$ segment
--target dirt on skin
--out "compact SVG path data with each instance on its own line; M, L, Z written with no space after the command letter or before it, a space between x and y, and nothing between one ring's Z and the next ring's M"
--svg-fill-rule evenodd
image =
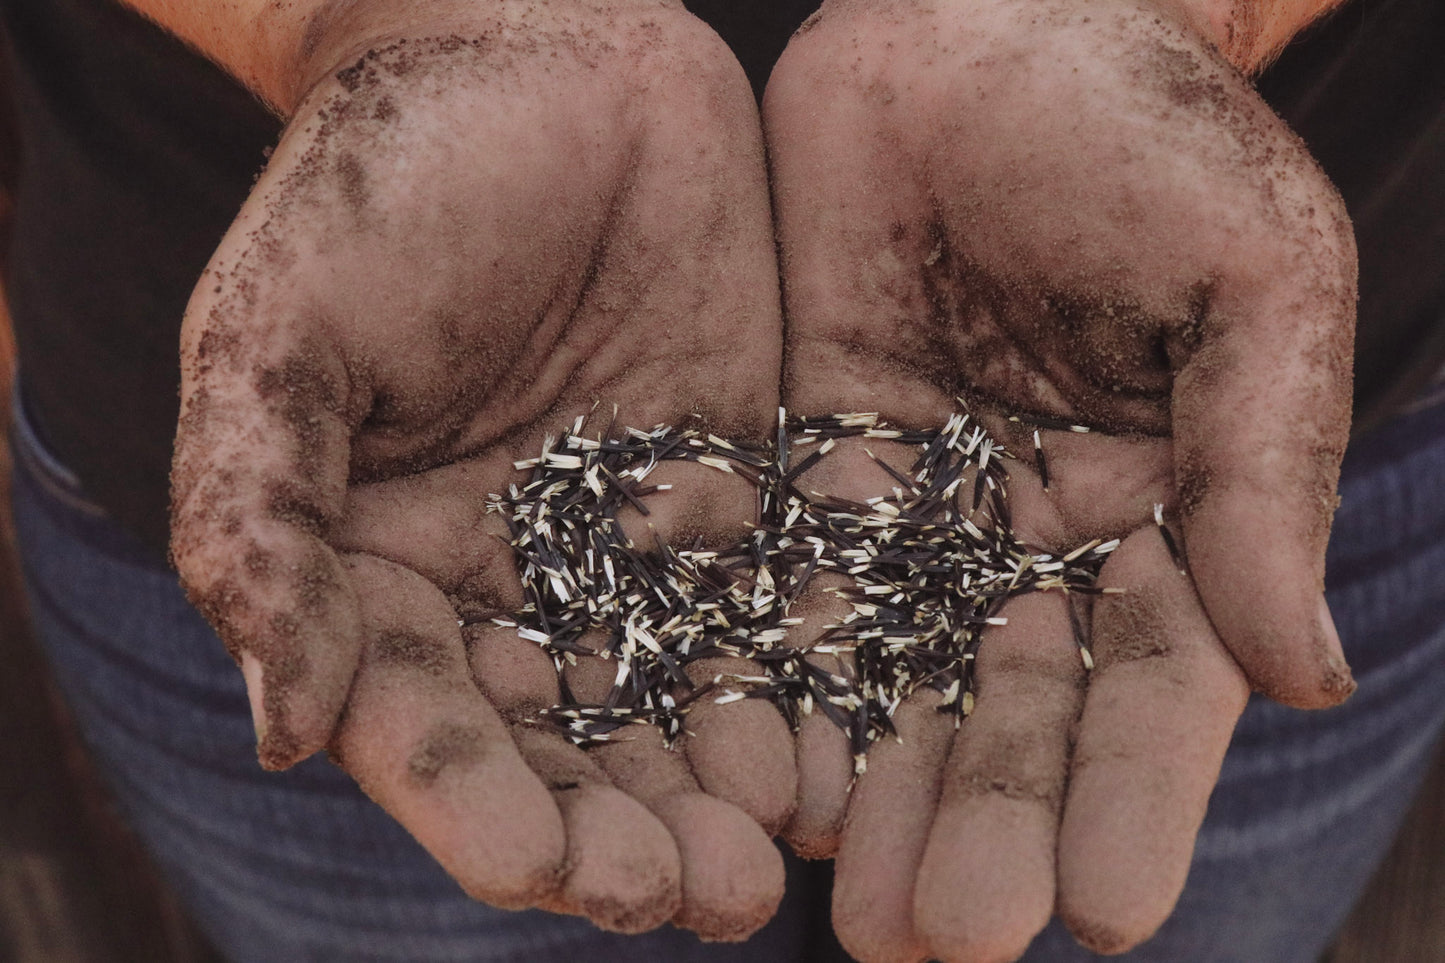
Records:
M1195 839L1234 726L1249 694L1241 669L1218 640L1189 580L1174 569L1163 540L1144 530L1124 542L1101 577L1101 586L1127 588L1127 593L1100 595L1095 605L1093 647L1095 666L1081 720L1059 846L1060 914L1078 937L1099 952L1116 952L1146 938L1168 915L1183 885Z
M580 912L607 930L630 933L650 930L673 918L681 903L681 867L677 847L668 830L637 801L612 787L606 776L582 750L566 742L557 734L523 726L513 729L514 739L528 765L552 791L567 828L568 845L563 886L556 909L566 912Z
M748 89L720 43L673 7L545 4L501 10L493 28L378 43L323 83L299 111L240 219L198 288L187 329L195 347L183 358L187 393L173 473L173 548L193 599L220 630L233 654L251 650L264 666L270 763L285 766L317 736L290 737L286 709L310 703L320 676L340 666L331 653L298 646L346 598L336 572L297 563L300 540L331 538L345 505L345 484L422 472L484 450L506 465L596 398L623 402L622 422L693 419L735 439L766 430L777 381L776 293L760 138L736 135L756 127ZM470 85L503 114L566 74L603 107L570 119L554 112L520 136L552 141L545 155L589 158L589 168L567 175L585 184L584 201L567 219L539 217L511 194L456 190L449 203L414 203L402 194L438 185L397 181L392 155ZM502 225L525 224L526 243L513 274L472 282L445 277L456 261L488 271L471 202L491 196ZM490 572L460 559L435 576L469 616L487 616L505 595ZM357 274L369 244L397 232L396 210L423 211L384 260ZM694 154L689 165L657 164L676 150L651 145L685 133ZM684 507L683 529L703 535L708 512ZM248 542L231 567L212 558L238 537ZM460 148L455 137L427 143L434 158ZM657 197L666 197L681 213L657 224ZM649 109L688 123L641 124ZM395 308L418 290L425 295L416 313ZM546 192L552 201L577 186L564 178ZM479 165L458 163L445 169L462 180ZM304 612L303 621L268 614L273 609ZM692 398L692 380L719 387ZM291 535L249 537L254 528Z

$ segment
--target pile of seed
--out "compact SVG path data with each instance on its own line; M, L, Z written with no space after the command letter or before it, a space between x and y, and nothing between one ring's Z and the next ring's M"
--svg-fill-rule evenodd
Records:
M973 663L986 626L1003 624L1006 600L1032 591L1094 592L1099 568L1118 542L1096 540L1059 556L1024 545L1011 531L1006 463L1014 458L965 412L956 413L940 431L906 431L890 428L872 412L790 419L781 410L775 442L755 449L694 429L605 429L588 438L586 418L545 442L539 456L516 464L531 475L490 504L507 521L527 601L515 622L498 619L552 654L562 684L562 702L542 715L579 745L608 740L629 723L657 725L669 740L680 734L684 713L696 699L769 698L795 726L802 714L820 711L848 733L860 772L870 742L892 732L892 711L912 690L925 685L944 693L943 709L962 719L973 707ZM647 516L646 496L664 487L646 481L659 464L681 458L747 479L758 491L760 522L748 537L725 549L631 543L616 519L625 504ZM894 480L891 493L857 503L799 489L800 478L846 438L885 439L918 448L918 456L907 472L874 458ZM793 638L790 607L819 572L842 573L851 612L816 639ZM567 688L563 667L580 658L615 660L616 676L604 704L580 705ZM696 660L738 655L757 668L753 674L695 679L685 670ZM1047 466L1035 431L1035 465L1047 486ZM833 655L834 672L805 657L810 653ZM1076 623L1074 632L1086 667L1092 662Z

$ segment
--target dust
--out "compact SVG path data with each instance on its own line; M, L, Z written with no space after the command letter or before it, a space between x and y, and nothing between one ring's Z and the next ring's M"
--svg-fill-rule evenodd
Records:
M447 768L472 766L484 758L488 752L490 734L477 727L443 721L428 731L408 758L407 766L411 780L422 789L431 787Z
M379 663L390 667L412 669L438 678L445 676L452 663L447 645L442 641L406 631L393 631L376 638L373 643L373 653Z
M1170 656L1173 651L1169 641L1169 626L1179 620L1178 605L1170 597L1151 587L1136 587L1123 594L1103 595L1094 601L1094 637L1095 673L1101 675L1114 665Z

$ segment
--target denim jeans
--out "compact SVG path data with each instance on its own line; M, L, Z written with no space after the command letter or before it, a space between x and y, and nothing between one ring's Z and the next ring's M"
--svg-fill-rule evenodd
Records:
M840 958L826 927L826 874L790 861L789 895L778 917L746 945L709 947L671 928L635 938L604 934L579 920L542 913L497 911L469 900L406 833L328 762L315 757L284 773L264 773L255 762L253 732L241 674L179 590L175 575L89 501L69 471L47 454L16 405L14 509L35 625L86 738L130 820L213 942L236 961L733 960L784 961ZM1255 699L1241 720L1211 804L1180 906L1158 935L1123 960L1181 963L1309 963L1327 943L1385 851L1421 779L1445 720L1445 403L1405 415L1350 448L1328 566L1328 598L1360 687L1341 708L1307 714ZM1038 937L1025 960L1057 962L1091 959L1056 923Z

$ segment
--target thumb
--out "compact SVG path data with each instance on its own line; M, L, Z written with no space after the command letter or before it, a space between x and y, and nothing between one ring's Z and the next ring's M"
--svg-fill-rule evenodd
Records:
M266 768L283 769L326 745L357 667L361 637L355 592L325 536L343 506L350 431L342 414L347 381L338 358L320 347L287 342L274 333L246 342L213 317L206 326L183 337L182 409L172 470L172 557L191 600L216 629L234 658L243 665L257 729L259 757Z
M1334 508L1340 464L1349 431L1354 294L1353 251L1346 222L1336 224L1336 250L1315 251L1314 263L1283 274L1285 281L1223 288L1199 327L1198 342L1176 377L1174 389L1175 470L1188 563L1211 622L1256 689L1285 704L1309 709L1338 704L1355 689L1338 636L1323 600L1324 555Z

